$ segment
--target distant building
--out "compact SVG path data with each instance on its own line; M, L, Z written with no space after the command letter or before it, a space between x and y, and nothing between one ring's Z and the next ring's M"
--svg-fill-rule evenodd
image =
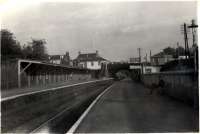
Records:
M88 53L82 54L80 51L77 57L73 62L74 64L74 66L76 66L89 69L94 70L100 70L102 65L102 63L107 62L108 62L108 61L100 56L99 55L98 51L95 52L97 53Z
M184 55L182 56L178 56L178 60L186 59L186 56Z
M151 57L151 65L163 65L168 62L174 60L174 59L172 55L167 55L162 52L159 53L152 56Z
M61 62L64 56L62 55L50 55L49 58L49 62L53 64L61 64Z
M148 66L143 66L143 74L157 73L160 72L160 68L162 67L158 66L146 65Z
M61 64L68 65L72 66L73 64L72 65L72 60L70 59L69 52L66 52L65 56L64 54L62 61L61 59Z
M53 64L59 64L68 65L72 65L72 61L70 59L69 52L65 52L67 53L64 55L50 55L49 58L49 62Z
M126 60L122 60L118 62L122 64L124 63L128 63L128 61Z
M129 63L140 63L140 58L138 57L134 57L129 59Z
M140 70L141 73L145 74L156 73L160 72L161 67L159 66L152 65L148 64L146 66L143 62L143 64L136 63L131 65L130 64L130 69L133 70Z

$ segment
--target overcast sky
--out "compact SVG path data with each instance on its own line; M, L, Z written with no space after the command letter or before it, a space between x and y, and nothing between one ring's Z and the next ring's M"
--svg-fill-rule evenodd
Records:
M197 19L197 2L126 2L104 3L69 3L59 2L57 3L43 3L27 7L21 10L16 11L11 14L7 14L3 16L2 27L11 30L22 45L32 39L30 38L39 38L46 39L47 43L46 46L49 54L63 54L67 51L69 51L71 57L75 58L80 50L82 53L93 52L98 50L101 56L109 60L114 61L127 60L131 57L138 56L137 48L142 48L143 57L151 48L153 55L168 46L175 47L177 41L183 46L183 36L180 29L181 25L185 22L190 23L192 19Z

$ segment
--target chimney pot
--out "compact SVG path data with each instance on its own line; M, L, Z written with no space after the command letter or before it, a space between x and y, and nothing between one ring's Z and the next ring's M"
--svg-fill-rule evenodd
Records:
M99 52L98 51L97 49L96 52L97 56Z

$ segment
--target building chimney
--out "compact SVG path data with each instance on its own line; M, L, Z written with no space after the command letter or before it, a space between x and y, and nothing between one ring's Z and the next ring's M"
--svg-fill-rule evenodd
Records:
M78 53L80 56L81 52L81 51L79 51Z
M150 64L152 64L152 61L151 56L152 58L151 49L150 51L150 58L149 56L150 60Z
M67 50L66 55L67 56L69 56L69 52Z
M99 53L98 50L96 50L96 54L98 57Z

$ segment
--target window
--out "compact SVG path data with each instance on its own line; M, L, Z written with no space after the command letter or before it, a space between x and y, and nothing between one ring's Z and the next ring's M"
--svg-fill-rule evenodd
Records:
M80 63L77 65L82 68L84 67L84 64Z
M91 63L91 66L95 65L94 64L93 60Z
M145 70L146 73L151 73L153 71L149 68L148 68L146 69Z
M100 62L99 60L98 63L99 67L101 63Z

